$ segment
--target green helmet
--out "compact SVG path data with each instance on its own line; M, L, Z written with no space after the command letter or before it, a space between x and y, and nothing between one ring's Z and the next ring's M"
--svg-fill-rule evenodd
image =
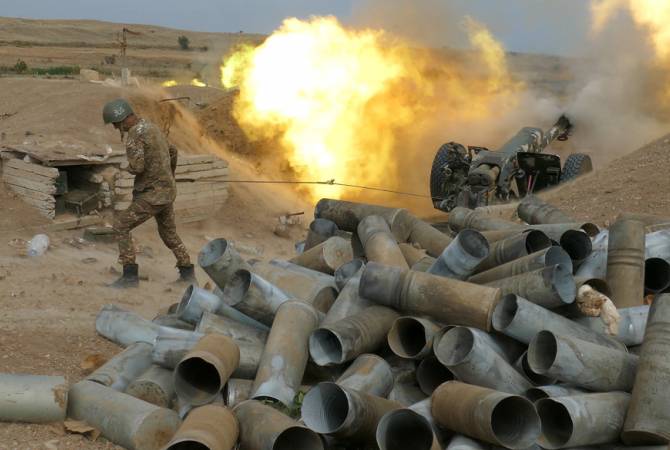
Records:
M122 99L116 99L105 104L103 111L103 119L105 124L121 122L129 116L134 113L130 105L126 100Z

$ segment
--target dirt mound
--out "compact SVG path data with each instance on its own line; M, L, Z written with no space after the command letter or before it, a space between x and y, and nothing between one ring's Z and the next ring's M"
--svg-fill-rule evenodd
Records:
M636 151L614 161L605 167L589 175L548 193L544 196L547 200L579 219L604 224L610 222L621 212L649 213L662 215L670 211L670 178L666 175L670 170L670 134L647 145Z

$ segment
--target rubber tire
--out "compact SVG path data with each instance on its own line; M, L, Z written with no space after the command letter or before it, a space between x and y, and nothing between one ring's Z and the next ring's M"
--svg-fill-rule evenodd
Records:
M434 203L440 199L444 194L442 191L442 187L446 181L446 177L444 173L441 169L447 162L447 157L449 150L449 144L443 144L438 150L434 158L431 169L430 178L430 193Z
M561 175L561 183L575 179L592 171L593 169L591 159L589 155L579 153L575 153L568 156L564 164Z

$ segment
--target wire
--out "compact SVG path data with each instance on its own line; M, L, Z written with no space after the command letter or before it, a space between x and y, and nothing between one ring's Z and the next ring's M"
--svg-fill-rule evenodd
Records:
M323 181L299 181L281 180L277 181L267 180L223 180L219 182L232 183L267 184L291 184L314 185L324 185L337 186L384 192L422 198L434 198L429 195L400 191L390 189L375 187L342 183L337 182L333 179L329 180ZM201 181L208 182L207 179L199 179L177 178L177 181L186 181L190 182ZM211 183L216 183L219 181L208 181Z

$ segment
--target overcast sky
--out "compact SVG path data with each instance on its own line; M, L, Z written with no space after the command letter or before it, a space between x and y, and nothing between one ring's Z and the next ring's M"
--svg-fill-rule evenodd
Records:
M151 24L200 31L237 31L271 33L287 16L307 17L314 15L332 14L340 18L344 23L377 25L427 41L433 45L453 45L456 25L465 15L469 15L488 25L508 50L566 54L574 54L586 38L589 20L587 2L582 0L179 0L0 0L0 14L4 16L35 18L92 19L118 22Z

